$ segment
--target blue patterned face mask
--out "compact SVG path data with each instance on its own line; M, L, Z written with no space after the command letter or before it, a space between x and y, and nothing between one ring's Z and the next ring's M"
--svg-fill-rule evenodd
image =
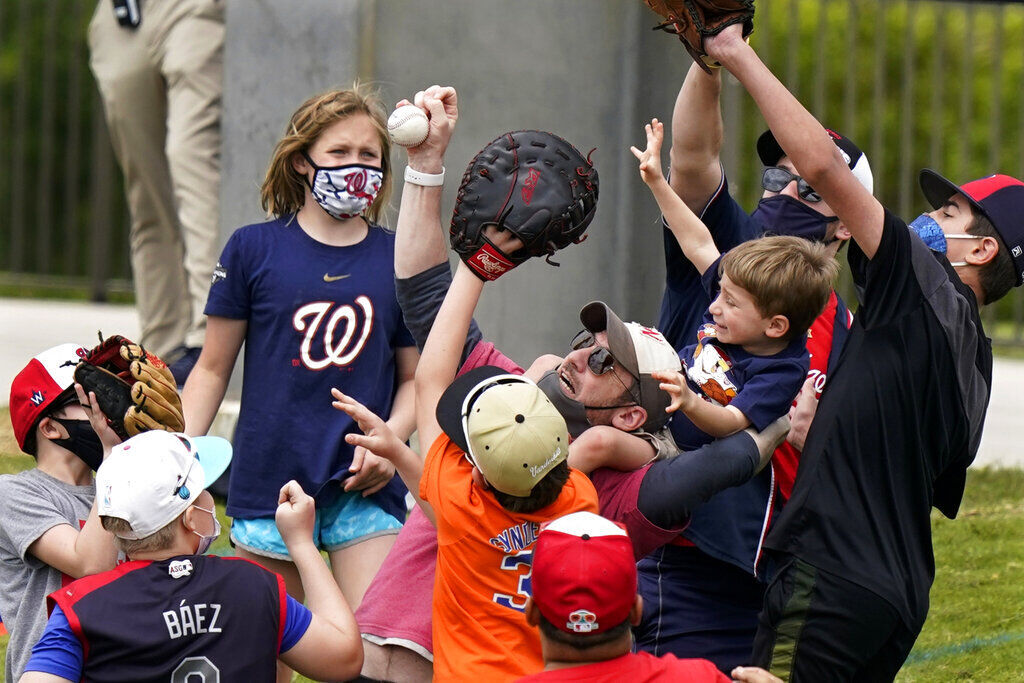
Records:
M935 220L929 214L922 214L909 224L908 228L918 236L930 250L946 255L948 247L947 240L952 239L977 239L981 237L964 233L952 234L945 234ZM964 261L951 262L951 266L964 266L969 265Z
M313 181L309 184L313 197L327 214L338 220L352 218L361 214L372 204L380 189L384 175L381 169L360 164L352 164L333 167L323 167L314 163L304 151L303 156L315 170Z

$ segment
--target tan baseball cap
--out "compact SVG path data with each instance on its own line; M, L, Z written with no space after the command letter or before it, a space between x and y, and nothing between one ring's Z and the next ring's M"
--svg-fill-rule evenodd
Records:
M494 366L483 366L461 375L447 388L438 403L436 414L438 422L445 434L465 452L491 486L506 494L521 497L529 496L534 486L556 466L566 459L569 440L565 421L542 391L530 380Z

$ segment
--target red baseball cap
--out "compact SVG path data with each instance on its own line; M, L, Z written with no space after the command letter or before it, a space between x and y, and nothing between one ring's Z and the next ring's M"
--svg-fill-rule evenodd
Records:
M73 391L75 366L88 352L84 347L69 343L51 348L35 356L15 377L11 386L9 405L14 434L20 448L24 451L26 443L40 417L59 399L63 400Z
M920 171L919 180L924 195L933 208L939 208L954 194L959 193L965 196L973 208L988 218L1008 249L1013 260L1017 287L1024 283L1024 182L1009 175L995 174L972 181L959 186L930 169Z
M618 626L627 620L637 596L637 574L631 541L621 525L589 512L578 512L561 517L542 526L535 545L532 567L532 599L546 620L562 631L573 634L601 633Z

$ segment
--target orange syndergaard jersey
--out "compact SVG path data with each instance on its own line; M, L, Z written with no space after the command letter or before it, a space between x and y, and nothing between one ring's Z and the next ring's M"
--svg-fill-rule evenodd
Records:
M420 485L420 496L434 508L437 522L438 550L434 590L433 615L434 676L437 681L507 681L543 669L538 631L526 623L523 611L530 588L533 547L541 523L575 511L598 512L597 493L587 476L573 469L557 500L535 513L513 513L505 510L490 492L472 482L472 468L461 449L442 433L427 453Z

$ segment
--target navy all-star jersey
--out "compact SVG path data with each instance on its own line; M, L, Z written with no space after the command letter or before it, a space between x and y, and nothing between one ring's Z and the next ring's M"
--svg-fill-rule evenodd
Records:
M275 681L277 655L294 644L309 625L310 614L298 614L304 625L288 618L289 607L300 613L306 610L287 597L282 578L251 562L237 558L181 556L157 562L133 561L106 572L81 579L51 594L47 599L56 616L61 612L81 648L81 680L110 682L181 681ZM41 641L48 639L50 626Z

